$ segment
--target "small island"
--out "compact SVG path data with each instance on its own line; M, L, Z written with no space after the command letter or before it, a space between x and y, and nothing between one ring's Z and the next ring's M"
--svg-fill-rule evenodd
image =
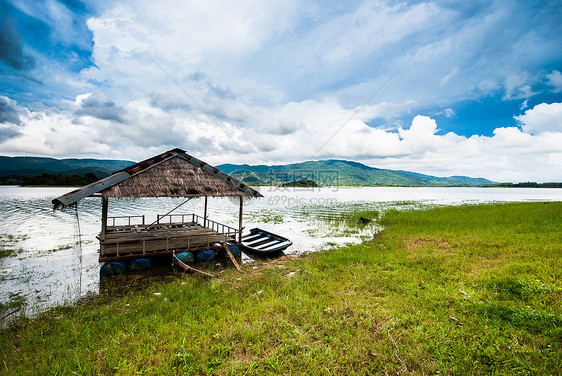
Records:
M281 184L280 186L283 187L319 187L319 186L315 181L311 180L299 180L297 181L293 181Z

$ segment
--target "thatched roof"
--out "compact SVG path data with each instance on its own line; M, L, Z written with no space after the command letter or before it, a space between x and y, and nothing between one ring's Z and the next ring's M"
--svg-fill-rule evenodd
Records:
M249 198L262 197L260 193L210 165L189 155L181 149L173 149L123 169L105 178L59 197L52 201L55 208L72 205L83 198L98 194L106 198L133 199L144 197L201 197L205 196L220 197L231 196Z

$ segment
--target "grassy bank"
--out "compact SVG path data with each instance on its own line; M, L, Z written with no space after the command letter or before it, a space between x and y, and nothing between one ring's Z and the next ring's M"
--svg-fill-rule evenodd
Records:
M372 240L359 245L309 255L299 259L286 258L255 265L245 265L243 275L231 269L213 280L182 275L138 285L127 292L113 297L102 296L77 307L56 309L33 320L24 320L0 333L0 372L8 374L218 374L225 375L304 374L308 375L393 374L557 374L562 366L562 203L518 203L501 205L449 207L407 212L391 211L382 216L384 231Z

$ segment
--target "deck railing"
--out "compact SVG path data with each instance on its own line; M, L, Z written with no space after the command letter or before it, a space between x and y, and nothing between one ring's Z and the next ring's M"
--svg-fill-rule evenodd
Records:
M209 218L206 219L201 216L197 215L194 214L194 217L197 221L197 223L211 229L212 230L222 233L238 233L238 229L218 222L208 219Z
M156 224L167 224L186 223L190 223L185 219L187 218L191 218L190 222L195 223L195 214L171 214L163 215L157 214L157 217ZM173 221L174 218L178 218L181 220L177 221ZM168 220L165 219L168 218Z
M239 232L236 228L217 222L196 214L171 214L167 215L157 215L157 221L156 223L160 225L165 224L174 224L191 223L198 224L204 227L210 228L211 230L216 231L222 233ZM181 218L181 221L174 221L174 218ZM186 218L191 220L190 222L186 221Z
M127 256L122 253L126 247L129 254L140 254L145 255L149 252L170 252L181 244L181 248L187 248L203 246L209 247L215 242L238 238L239 229L226 225L195 214L170 214L166 215L158 215L155 223L145 224L145 216L127 216L109 217L107 232L115 234L119 233L130 234L140 232L138 236L124 238L100 240L100 256L115 257ZM185 229L191 226L200 226L213 231L202 235L195 232L194 235L176 233L175 229ZM146 234L146 230L152 234L148 239L140 233ZM139 245L132 248L136 249L131 253L131 247L135 244ZM118 222L127 224L118 225ZM141 219L141 223L135 224Z
M126 222L126 226L143 225L145 224L145 216L143 215L137 215L135 216L118 216L108 217L107 220L107 225L110 226L114 227L119 226L124 226L124 224L118 224L119 221L121 223ZM135 222L139 222L134 219L141 219L140 223L133 223Z

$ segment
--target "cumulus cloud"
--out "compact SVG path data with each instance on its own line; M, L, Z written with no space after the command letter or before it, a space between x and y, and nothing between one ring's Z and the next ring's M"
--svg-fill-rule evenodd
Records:
M47 109L39 111L28 111L24 116L20 116L21 125L18 129L18 134L0 143L0 152L6 154L53 155L51 156L92 154L103 155L112 149L103 140L103 136L94 128L72 122L71 114L55 110Z
M540 17L521 4L473 3L466 7L450 2L400 2L364 0L358 3L328 6L320 2L242 0L232 4L190 0L172 3L143 0L125 0L100 4L100 12L88 17L89 34L81 32L67 6L54 0L35 7L19 1L18 9L49 24L61 24L50 29L57 44L76 43L87 50L93 36L92 64L70 75L57 65L45 75L48 89L74 101L55 101L28 109L8 99L0 102L0 118L4 124L0 141L0 152L81 156L86 154L139 160L173 147L181 147L211 163L284 163L316 158L342 158L366 161L369 165L444 175L461 174L498 179L533 179L529 174L559 178L560 131L556 106L541 104L517 117L522 128L505 127L467 138L441 130L448 122L439 123L439 117L457 117L455 104L485 98L510 100L531 98L545 81L544 72L528 68L548 60L547 55L528 51L553 51L558 45L554 34L532 26ZM6 26L2 29L18 52L25 49L15 29ZM561 88L559 71L547 75L548 83L555 91ZM356 114L356 110L368 98L373 98ZM512 24L522 25L503 33ZM83 35L74 43L75 33Z
M0 143L20 135L20 129L19 129L22 124L20 117L20 112L24 112L26 111L18 107L16 102L5 96L0 96Z
M17 134L0 137L0 153L25 153L35 155L86 155L119 158L127 151L126 158L140 160L173 147L180 147L210 163L282 163L309 160L313 154L317 159L336 158L360 160L375 167L409 170L442 176L465 175L502 181L535 180L562 180L561 163L557 156L562 155L562 130L544 127L549 122L536 114L546 115L555 118L560 104L536 106L522 115L521 120L526 126L541 127L542 131L531 133L516 127L497 128L491 137L480 136L464 137L451 132L442 134L435 119L428 116L415 115L409 127L399 127L396 132L369 127L362 118L352 118L354 111L342 107L336 100L291 102L277 108L248 110L248 123L243 127L224 121L211 122L206 116L182 110L167 112L145 100L133 101L124 106L120 124L93 116L83 116L78 123L71 120L74 113L72 105L67 112L47 108L34 111L24 110L7 98L3 101L18 108L20 123ZM83 95L77 98L73 105L80 105L91 96ZM1 135L7 135L14 126L11 122ZM369 116L378 116L372 109ZM337 137L330 137L337 132Z
M33 57L24 51L23 43L23 39L16 28L12 17L7 16L3 19L3 23L0 27L0 60L4 61L13 68L17 70L23 70L33 68L35 64L35 61Z
M0 123L10 123L16 125L20 125L21 121L19 116L20 110L17 105L17 103L9 98L4 96L0 96Z
M99 93L89 93L77 96L75 103L77 108L74 114L79 117L86 116L91 116L103 120L114 121L120 123L124 123L123 116L125 112L125 109L117 105L112 101L108 100L103 94L98 92Z
M515 116L515 118L520 124L523 131L527 133L538 134L549 132L562 132L562 103L554 103L550 104L542 103L537 105L532 109L526 110L523 115Z
M18 136L21 134L17 128L12 125L8 124L0 124L0 143Z

